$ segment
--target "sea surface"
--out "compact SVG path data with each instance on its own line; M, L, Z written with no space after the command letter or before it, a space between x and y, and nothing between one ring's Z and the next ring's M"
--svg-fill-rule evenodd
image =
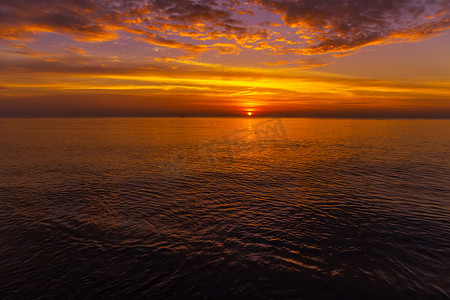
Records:
M282 299L450 299L450 120L373 120L217 118L82 119L0 119L0 299Z

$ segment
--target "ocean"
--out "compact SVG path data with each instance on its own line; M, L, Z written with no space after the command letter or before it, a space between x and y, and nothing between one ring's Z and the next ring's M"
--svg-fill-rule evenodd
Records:
M0 299L7 299L255 299L395 299L450 298L450 120L372 120L277 118L198 118L0 119Z

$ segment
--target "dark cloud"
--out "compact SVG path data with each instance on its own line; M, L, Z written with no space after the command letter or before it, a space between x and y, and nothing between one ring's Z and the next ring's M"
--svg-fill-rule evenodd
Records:
M432 35L450 27L449 4L448 0L347 0L340 1L324 0L254 0L249 3L245 1L185 0L118 0L114 1L100 0L25 0L11 1L1 0L0 5L0 39L31 39L36 31L50 31L65 34L82 41L103 41L119 38L121 30L138 35L149 43L166 47L184 49L191 52L201 52L210 49L215 49L221 53L239 53L239 50L225 51L223 47L210 47L207 41L220 40L245 48L274 53L320 54L324 53L350 51L363 46L401 39L412 40ZM288 37L279 29L279 25L269 20L259 19L257 24L250 22L250 18L258 18L255 8L256 6L282 16L286 29L295 30L296 34Z
M311 45L306 48L292 50L299 53L310 54L352 50L365 45L382 42L387 39L399 37L408 39L417 38L435 33L450 26L449 4L448 0L345 0L341 1L327 0L299 0L295 1L283 0L255 0L255 2L276 13L281 14L285 23L290 26L297 29L312 39Z
M64 1L47 0L39 1L24 0L20 1L6 1L0 2L0 37L16 39L27 38L32 37L35 32L40 31L51 31L66 34L81 40L105 40L114 38L115 34L108 32L98 20L99 14L99 7L97 2L85 0L79 1L62 0Z

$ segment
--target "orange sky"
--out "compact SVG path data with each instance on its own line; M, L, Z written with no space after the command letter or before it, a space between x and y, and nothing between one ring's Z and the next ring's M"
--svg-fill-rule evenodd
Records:
M449 2L444 0L358 1L305 0L301 1L278 0L230 1L188 1L184 0L112 1L86 0L81 1L26 0L0 4L0 116L239 116L251 111L257 116L394 117L450 117L450 88L449 77L450 63Z

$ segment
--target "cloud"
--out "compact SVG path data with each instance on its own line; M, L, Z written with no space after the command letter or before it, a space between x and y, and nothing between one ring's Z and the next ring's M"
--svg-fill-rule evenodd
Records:
M260 62L263 64L267 66L277 66L289 64L291 63L287 61L279 61L277 62Z
M416 40L434 35L450 27L449 0L345 0L341 1L327 0L257 0L249 1L237 0L233 1L197 0L82 0L78 1L64 0L21 1L3 1L0 5L0 38L4 40L21 40L25 41L35 39L38 32L54 32L70 36L76 41L87 42L107 41L121 38L124 32L134 35L150 44L197 53L213 50L221 54L238 54L244 49L276 54L289 53L308 55L353 51L364 46L408 40ZM272 13L271 20L267 20L267 12ZM284 24L278 24L280 16Z
M42 52L34 50L27 46L26 44L22 43L12 43L6 43L6 45L10 48L4 49L0 49L0 53L1 52L5 54L9 54L25 56L30 57L40 57L46 54ZM11 48L13 49L8 49Z
M4 2L0 4L0 37L14 39L33 38L35 33L40 31L49 32L57 32L69 35L78 40L87 41L101 41L113 39L117 37L115 33L107 30L97 20L98 15L92 14L99 9L93 1L81 0L83 1L58 1L52 0L34 1L26 0L24 1L16 1Z
M331 64L331 62L326 61L321 57L308 57L302 60L295 61L295 66L291 68L288 69L290 70L294 70L311 69Z
M86 51L84 49L77 47L69 46L70 47L66 47L65 51L66 49L67 52L75 54L75 55L80 54L86 54Z
M324 57L320 56L321 57L309 56L311 57L307 57L302 60L292 61L288 61L266 62L260 62L263 64L267 66L273 66L292 65L296 65L287 69L291 70L302 69L310 69L323 66L330 64L330 62L324 60Z
M303 54L316 54L354 50L360 47L384 42L396 38L400 38L410 40L431 35L450 27L449 1L443 0L398 0L394 1L372 0L345 0L341 1L327 0L307 0L299 1L279 0L275 1L269 0L255 0L258 4L271 11L281 15L286 25L297 30L297 34L307 36L309 46L285 50Z
M241 67L231 67L221 64L214 64L182 58L177 59L173 58L156 59L143 66L138 63L134 65L118 63L110 66L106 66L91 64L80 64L76 57L71 61L63 61L64 57L59 61L52 62L44 61L25 61L20 65L8 66L6 62L0 62L0 77L3 82L2 86L10 88L12 92L29 93L29 89L52 90L91 90L95 89L108 90L145 90L173 86L199 90L227 95L231 92L241 92L251 87L260 95L267 93L277 94L277 97L287 96L294 99L299 95L309 94L322 95L330 93L339 97L351 94L360 97L379 95L388 97L401 96L411 99L419 97L441 98L448 102L449 92L449 84L445 82L401 81L377 80L342 76L310 71L286 69L276 69ZM296 62L298 69L302 69L326 62L319 59L307 57L307 59Z

